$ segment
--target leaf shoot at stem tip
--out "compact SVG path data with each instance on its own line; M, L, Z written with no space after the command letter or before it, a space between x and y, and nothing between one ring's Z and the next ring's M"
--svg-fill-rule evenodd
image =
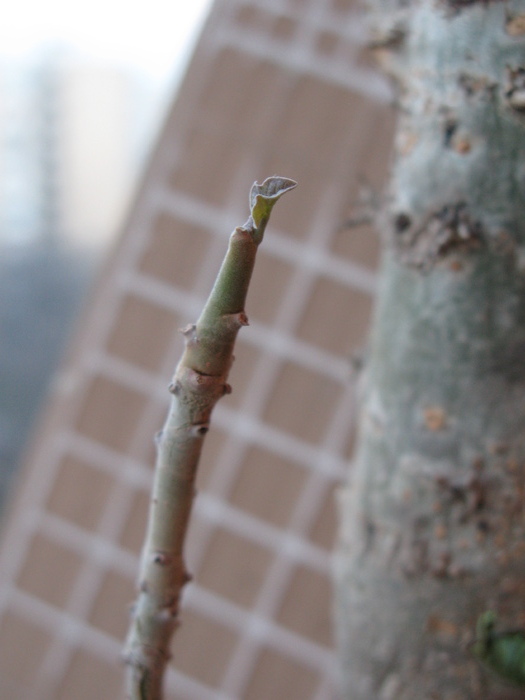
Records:
M274 204L285 193L293 189L297 186L297 182L291 179L273 176L264 180L262 184L255 182L252 187L250 193L250 202L251 214L255 227L259 228L261 224L265 224L268 219Z

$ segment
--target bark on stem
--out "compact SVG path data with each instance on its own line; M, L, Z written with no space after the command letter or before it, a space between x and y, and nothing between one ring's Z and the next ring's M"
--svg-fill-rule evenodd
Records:
M377 10L378 27L375 42L399 88L400 113L392 188L382 227L386 243L378 301L365 376L359 443L350 484L341 497L342 526L337 566L338 590L337 619L346 698L350 700L481 700L517 697L483 672L470 652L478 617L493 609L503 630L525 625L525 173L525 0L496 2L468 0L370 0Z
M124 655L128 668L128 697L132 700L161 700L164 668L170 658L170 641L177 625L181 590L190 577L184 565L184 541L193 500L196 472L204 438L208 430L212 410L217 401L230 390L227 380L232 361L235 338L240 327L249 323L243 309L257 251L273 206L280 196L297 185L293 180L271 176L260 185L255 182L250 193L251 214L246 223L233 232L226 255L213 288L197 323L184 329L185 347L169 388L172 395L171 405L164 427L157 437L157 460L146 536L139 574L139 595L134 607Z

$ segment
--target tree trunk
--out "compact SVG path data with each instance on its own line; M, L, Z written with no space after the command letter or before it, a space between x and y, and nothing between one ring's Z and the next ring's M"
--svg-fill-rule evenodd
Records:
M525 0L508 1L374 0L375 45L397 85L400 111L394 172L381 226L385 241L380 287L363 387L358 446L350 482L341 495L341 533L336 563L338 631L345 697L351 700L461 700L525 697L525 690L508 688L482 668L472 653L477 619L488 610L495 611L499 630L525 625Z

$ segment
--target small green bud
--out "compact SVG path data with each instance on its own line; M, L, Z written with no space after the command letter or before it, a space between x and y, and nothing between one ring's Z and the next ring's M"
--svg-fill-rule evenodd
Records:
M476 637L472 649L473 653L485 667L503 681L516 686L525 687L525 630L512 630L495 632L496 616L493 611L487 611L479 616L476 627Z
M252 187L250 193L250 204L251 214L255 227L258 228L265 225L270 215L272 209L274 205L283 194L295 188L297 184L294 180L277 176L267 178L262 184L255 182Z

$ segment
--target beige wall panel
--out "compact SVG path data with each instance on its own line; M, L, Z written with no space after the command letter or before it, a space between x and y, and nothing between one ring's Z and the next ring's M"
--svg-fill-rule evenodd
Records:
M271 649L262 651L259 663L251 679L245 696L246 700L259 700L259 698L285 698L289 700L301 700L305 698L313 697L319 679L311 669L293 660L282 656Z
M331 647L333 643L331 620L326 607L326 600L331 598L331 591L330 582L326 576L305 566L300 566L295 569L280 610L277 615L277 620L287 628L326 647ZM306 613L304 601L308 600L311 607Z
M125 451L130 444L144 407L144 398L137 392L124 386L113 380L99 375L92 382L87 392L84 405L75 426L78 432L95 441L117 451Z
M286 362L282 366L275 388L266 408L265 419L271 425L308 443L317 443L321 441L323 436L327 430L333 413L333 408L340 398L341 392L341 386L336 382L326 378L307 368L299 366L291 362Z
M273 0L267 3L217 0L146 172L121 237L102 274L44 414L4 525L0 547L0 695L3 700L123 700L123 673L119 660L146 522L154 452L153 436L162 424L170 396L166 389L183 344L177 329L195 320L220 264L232 228L246 220L250 183L276 173L299 180L299 187L278 204L262 246L246 305L251 324L241 332L230 377L234 392L218 404L204 450L187 547L187 564L194 577L184 592L182 619L166 684L166 700L336 700L337 681L331 624L330 552L336 532L334 492L348 468L353 441L354 381L351 357L363 349L374 289L378 244L369 224L347 226L348 220L368 212L357 202L363 185L375 197L385 176L392 128L385 102L386 88L360 57L359 30L353 3L342 0Z
M66 606L76 580L81 570L82 560L80 554L68 548L41 535L36 534L33 539L25 561L22 567L16 582L17 587L24 592L57 608Z
M104 661L97 655L91 654L83 650L79 650L74 654L56 700L91 700L102 696L109 697L119 697L121 686L121 674L118 668L112 660Z
M45 657L50 645L50 635L44 630L25 617L8 612L3 616L0 627L0 698L24 698L24 689L33 682L40 666ZM27 663L29 658L32 663Z
M267 450L255 447L248 451L240 468L230 496L231 503L254 516L279 527L286 528L302 491L307 475L303 467L289 460L283 459Z
M312 543L331 552L335 539L337 530L337 525L336 512L334 506L334 489L332 486L326 494L324 501L319 509L314 522L309 533L309 538Z
M146 370L155 371L161 369L167 351L177 331L184 325L179 316L166 309L134 295L129 295L123 302L121 308L117 313L116 322L109 336L106 347L107 352L123 360ZM155 344L150 341L155 338Z
M355 289L350 291L347 286L320 276L315 282L309 302L297 331L298 337L331 353L348 357L363 344L371 312L372 300L370 295ZM334 317L338 322L334 324Z
M166 213L162 212L155 221L142 258L139 265L140 272L154 277L169 284L175 283L182 287L191 289L203 259L212 240L209 232L201 226L197 226Z
M95 470L93 466L78 459L65 455L60 463L56 479L56 486L50 493L47 503L47 508L49 512L76 525L81 528L90 531L96 530L107 503L114 482L108 474Z

